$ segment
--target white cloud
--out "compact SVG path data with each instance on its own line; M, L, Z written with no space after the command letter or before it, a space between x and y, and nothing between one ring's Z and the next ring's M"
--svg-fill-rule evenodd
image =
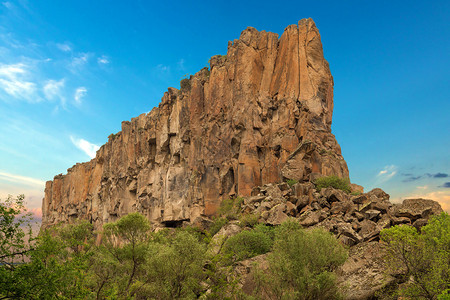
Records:
M419 189L424 190L428 189L428 186L426 185L424 186L418 186L415 188Z
M26 73L26 69L25 71L26 66L23 64L13 64L9 65L2 65L0 68L0 76L3 76L7 78L12 79L17 78L17 75Z
M105 65L110 63L109 59L104 55L103 55L97 59L98 64L102 64Z
M377 174L377 179L378 183L382 183L387 181L389 180L397 174L397 166L393 165L389 165L387 166Z
M18 64L0 65L0 89L2 89L8 94L13 97L17 99L21 99L25 100L29 102L39 102L40 98L36 94L37 87L35 83L27 80L28 74L29 74L27 65L20 63Z
M0 171L0 180L4 180L16 183L19 183L27 185L43 187L45 184L45 182L41 180L29 177L22 176Z
M86 63L87 64L91 55L90 53L82 53L78 56L73 58L69 66L70 71L75 72L80 71L83 67Z
M86 96L87 92L87 89L84 87L79 87L75 90L74 99L76 104L79 105L82 103L82 99Z
M63 107L65 106L65 98L63 95L63 91L65 84L65 80L64 78L58 81L54 80L48 80L44 87L43 86L43 90L45 97L49 100L60 100Z
M96 152L100 147L87 141L83 139L74 138L73 136L70 136L70 138L72 142L75 146L81 150L91 158L93 158L96 156Z
M57 43L59 44L56 44L56 45L58 48L59 49L64 52L69 52L73 49L66 43L62 44Z

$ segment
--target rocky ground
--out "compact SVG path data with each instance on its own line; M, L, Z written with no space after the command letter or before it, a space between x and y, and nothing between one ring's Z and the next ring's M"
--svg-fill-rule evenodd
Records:
M349 247L349 258L338 270L338 283L344 291L346 299L372 299L377 291L396 280L386 275L382 256L383 244L380 240L380 230L399 224L409 224L419 229L426 224L430 216L440 213L442 209L438 203L432 200L420 199L408 199L399 204L394 204L389 201L389 195L382 190L378 188L366 193L359 193L349 194L340 190L329 187L317 192L313 183L297 183L290 186L286 183L269 184L253 189L252 196L244 198L240 214L253 215L258 218L258 222L269 225L278 225L289 218L295 218L306 228L322 227L334 233L341 242ZM265 259L266 255L261 255L238 263L234 266L236 272L241 278L240 282L244 291L251 294L255 285L252 279L252 269L255 262L264 269L267 265ZM214 251L218 253L222 244L230 237L245 229L239 226L239 221L233 221L223 227L214 237L216 244Z

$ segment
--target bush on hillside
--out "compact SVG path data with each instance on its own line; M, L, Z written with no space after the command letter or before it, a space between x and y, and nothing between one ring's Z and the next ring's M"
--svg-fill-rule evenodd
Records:
M322 229L305 230L294 220L288 220L275 229L276 235L272 253L268 255L269 269L265 272L260 271L256 273L258 285L257 294L269 296L270 299L333 299L340 298L340 294L336 284L336 276L334 272L336 268L344 263L348 255L346 250L332 234Z
M184 93L189 92L191 89L191 84L190 79L186 78L185 78L181 80L180 85L181 91Z
M239 261L247 259L258 255L266 253L270 251L272 247L273 241L270 234L268 232L265 227L258 226L254 229L250 230L245 230L227 239L223 247L223 251L222 252L224 256L225 264L230 264Z
M387 270L388 274L395 276L404 282L400 290L394 292L400 297L410 299L435 299L437 298L446 299L450 285L450 215L444 212L439 215L432 217L426 226L422 227L421 232L419 232L413 227L406 225L399 225L386 229L381 232L381 238L386 244L386 249L385 258L388 266Z
M350 183L349 179L340 178L336 176L332 175L334 176L329 176L317 178L314 182L315 186L316 184L316 188L319 192L323 188L332 187L336 189L339 189L347 193L350 193L351 191Z

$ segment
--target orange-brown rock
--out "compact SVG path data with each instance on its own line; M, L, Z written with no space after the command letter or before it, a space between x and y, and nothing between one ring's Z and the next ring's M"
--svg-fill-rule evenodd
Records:
M216 56L211 59L211 70L205 68L183 82L181 91L170 87L158 106L149 113L122 123L122 131L110 136L108 142L102 146L92 161L71 167L66 175L59 175L47 183L43 203L43 227L77 218L88 219L98 227L132 211L138 211L146 215L152 222L169 225L185 221L192 222L215 213L222 199L237 195L249 196L255 186L292 179L302 182L320 174L348 177L348 169L331 129L333 106L333 79L323 53L319 32L311 19L306 19L287 27L279 39L277 34L249 28L243 31L239 39L229 42L227 56Z

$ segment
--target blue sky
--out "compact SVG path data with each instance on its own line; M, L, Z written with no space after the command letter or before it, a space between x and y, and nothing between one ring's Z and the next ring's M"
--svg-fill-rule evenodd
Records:
M450 28L448 21L450 14L450 1L245 1L171 1L167 3L160 1L6 1L0 4L0 196L25 193L30 207L38 212L43 195L43 184L76 163L88 161L98 147L107 141L108 134L119 132L121 122L148 111L158 104L167 86L177 87L185 74L193 74L206 65L210 56L226 53L227 41L236 39L247 26L281 34L285 28L303 18L313 18L321 33L325 56L329 62L335 83L335 106L332 129L340 144L349 167L352 182L363 185L368 190L378 186L387 191L395 202L407 197L420 196L439 200L450 211L450 117Z

